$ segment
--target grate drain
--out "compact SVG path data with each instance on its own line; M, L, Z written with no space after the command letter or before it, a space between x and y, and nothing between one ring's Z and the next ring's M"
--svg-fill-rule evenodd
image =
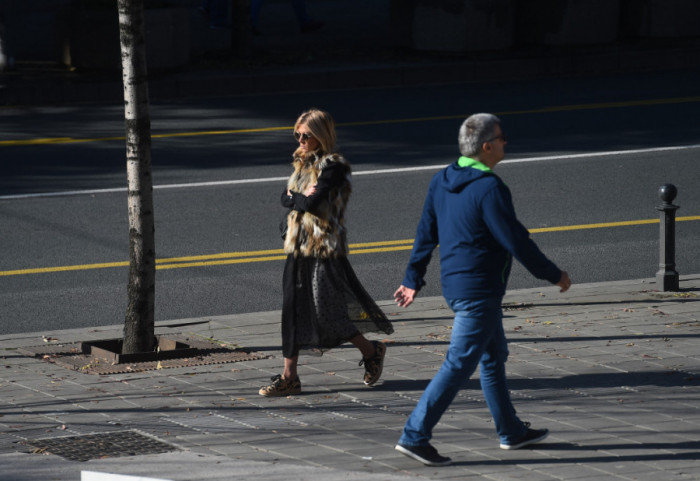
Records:
M530 309L534 307L534 304L530 303L520 302L513 302L509 303L502 303L502 311L520 311Z
M34 448L33 453L50 454L57 455L70 460L83 462L108 457L119 457L165 453L178 450L178 448L153 438L133 431L116 432L46 439L26 440L25 444Z

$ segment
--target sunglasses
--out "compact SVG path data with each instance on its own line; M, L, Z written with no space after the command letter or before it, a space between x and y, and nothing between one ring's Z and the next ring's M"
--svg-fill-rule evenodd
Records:
M491 142L496 140L501 139L504 143L507 142L505 134L501 134L501 135L494 137L486 141L487 142Z
M305 133L301 134L301 133L295 131L294 134L294 136L297 141L301 141L303 139L304 141L308 141L309 139L313 137L313 135L309 133Z

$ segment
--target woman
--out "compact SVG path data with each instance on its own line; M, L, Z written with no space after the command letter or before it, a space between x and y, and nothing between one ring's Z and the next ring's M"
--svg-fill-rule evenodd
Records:
M335 151L335 130L333 118L324 111L313 109L302 113L295 123L294 134L300 146L294 153L292 166L294 170L281 197L282 206L289 208L284 246L287 257L283 278L282 336L284 363L283 373L272 378L272 383L260 389L259 394L265 396L285 396L301 392L301 384L296 371L300 349L322 352L349 341L359 349L363 357L359 364L365 366L364 383L369 386L375 385L381 375L387 346L381 342L367 340L362 333L380 331L390 335L393 331L390 322L361 285L347 259L348 250L344 220L344 213L351 191L351 169L349 163Z

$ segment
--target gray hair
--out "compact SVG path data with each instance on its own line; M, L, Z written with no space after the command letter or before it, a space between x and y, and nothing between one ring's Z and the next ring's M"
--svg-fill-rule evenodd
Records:
M482 145L494 135L496 126L500 126L501 122L497 116L487 113L478 113L470 116L464 121L460 128L458 137L459 149L461 154L466 157L477 157L482 151Z

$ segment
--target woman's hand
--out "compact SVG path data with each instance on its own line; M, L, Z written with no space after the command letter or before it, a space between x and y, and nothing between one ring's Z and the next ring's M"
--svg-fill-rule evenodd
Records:
M312 195L316 192L316 184L309 186L304 193L305 196L308 197Z

